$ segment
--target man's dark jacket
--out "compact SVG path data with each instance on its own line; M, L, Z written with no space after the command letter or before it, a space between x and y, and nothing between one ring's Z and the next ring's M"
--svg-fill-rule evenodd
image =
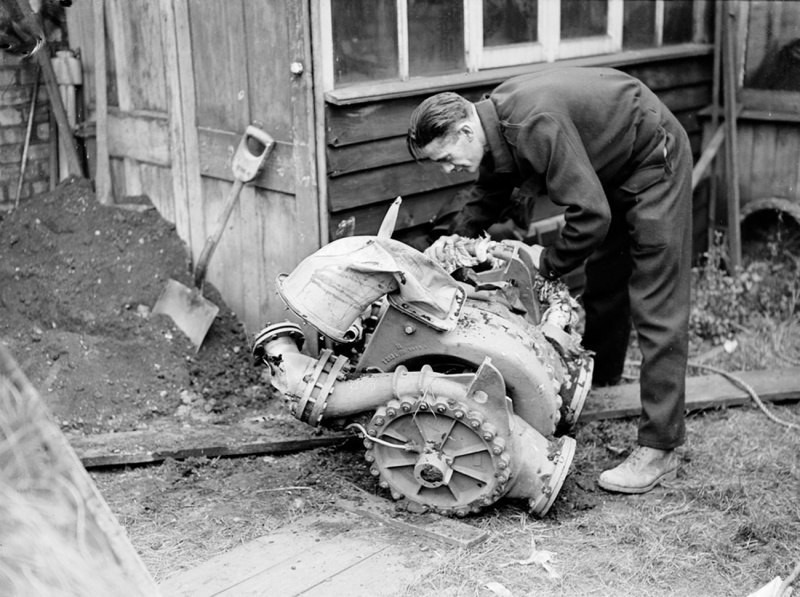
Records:
M565 225L558 240L542 253L541 274L549 278L558 277L579 266L604 239L610 223L612 212L625 211L634 205L636 194L662 179L669 167L666 149L672 140L664 125L667 119L675 126L676 121L659 99L638 79L609 68L553 68L511 79L497 87L488 98L474 104L486 134L489 148L481 164L478 178L471 192L474 197L455 218L451 232L472 237L480 235L508 209L514 188L520 189L515 197L535 197L546 195L556 204L565 207ZM653 212L652 217L640 213L638 241L659 246L669 232L669 222L659 222L658 214Z

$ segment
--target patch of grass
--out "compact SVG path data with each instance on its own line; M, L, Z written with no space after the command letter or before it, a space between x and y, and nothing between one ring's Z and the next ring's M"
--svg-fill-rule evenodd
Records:
M491 539L481 546L454 555L436 571L408 587L402 596L491 596L487 583L499 582L514 595L609 596L703 596L746 595L779 574L785 578L800 558L800 506L796 500L800 492L800 435L780 429L750 408L693 415L688 422L689 441L681 451L683 463L678 480L639 497L604 493L583 477L584 489L576 485L573 473L547 519L535 520L512 504L502 503L488 515L467 519L469 523L491 532ZM631 422L609 421L586 424L579 430L575 472L598 469L593 461L606 459L603 442L622 443L630 436ZM530 556L532 538L537 549L553 552L552 564L561 576L553 579L541 566L515 563ZM578 493L591 494L591 507L578 511L567 505ZM794 405L775 407L781 417L800 422L800 407Z

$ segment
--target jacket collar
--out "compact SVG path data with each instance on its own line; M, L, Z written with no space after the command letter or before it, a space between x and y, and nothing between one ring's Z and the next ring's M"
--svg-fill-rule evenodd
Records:
M493 172L513 172L516 170L514 160L502 133L501 127L494 104L491 99L486 98L475 103L475 107L486 137L489 149L494 165Z

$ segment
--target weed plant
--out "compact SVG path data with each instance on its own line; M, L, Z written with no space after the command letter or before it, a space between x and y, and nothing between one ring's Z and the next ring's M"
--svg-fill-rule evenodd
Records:
M745 253L742 266L735 268L731 266L725 236L717 231L707 252L703 254L700 264L692 270L692 306L690 316L690 335L694 344L707 341L716 346L736 336L738 332L749 329L757 318L778 321L790 321L797 313L800 294L800 260L796 245L800 242L800 234L795 227L787 227L779 219L760 242L750 244L750 252Z

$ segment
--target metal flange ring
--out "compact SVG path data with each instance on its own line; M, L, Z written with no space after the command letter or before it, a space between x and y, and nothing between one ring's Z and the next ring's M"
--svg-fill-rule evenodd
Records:
M510 477L510 459L504 440L495 436L494 426L472 411L466 416L467 406L456 401L431 401L420 399L412 402L411 408L404 408L410 400L404 397L398 408L394 401L376 411L368 427L369 437L383 441L370 443L365 457L371 464L371 474L380 477L380 485L391 490L393 498L414 502L441 514L462 516L495 502L505 493L505 486Z

